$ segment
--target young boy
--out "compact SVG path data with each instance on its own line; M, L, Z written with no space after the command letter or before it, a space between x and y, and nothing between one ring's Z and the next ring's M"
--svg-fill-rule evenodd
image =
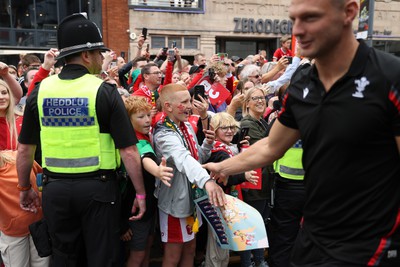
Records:
M161 236L164 247L163 267L188 266L193 266L195 250L195 235L192 228L194 221L194 204L191 189L193 184L207 191L211 204L221 206L225 204L226 200L223 191L202 167L200 163L206 161L210 155L214 139L214 133L210 130L204 130L206 137L201 148L197 142L196 136L188 120L191 110L191 98L189 92L184 86L177 84L168 84L160 91L160 99L162 108L166 115L164 121L157 124L155 128L154 137L155 150L158 157L165 157L167 165L173 167L173 177L170 188L161 183L157 189Z
M130 254L127 263L127 267L133 267L148 266L151 245L153 241L157 206L157 200L154 196L155 182L155 177L159 178L167 187L170 186L169 182L172 176L172 168L166 166L166 162L164 157L159 165L156 164L156 157L152 147L149 134L150 130L152 105L143 97L137 96L129 96L125 101L125 105L137 137L139 141L137 145L142 161L142 168L146 195L143 196L136 194L136 198L141 197L146 199L146 211L141 220L135 221L129 221L130 227L121 238L125 241L130 241ZM127 206L128 213L124 216L127 222L130 211L135 194L133 186L128 178L126 193L126 198L122 205Z

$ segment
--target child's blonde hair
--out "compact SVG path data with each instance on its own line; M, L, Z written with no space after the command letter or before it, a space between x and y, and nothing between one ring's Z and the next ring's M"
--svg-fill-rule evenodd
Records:
M212 116L211 120L210 121L210 125L214 131L215 133L219 127L230 126L234 125L237 126L237 128L235 132L236 133L238 128L239 128L239 122L236 121L233 116L226 112L219 112Z
M16 151L6 150L0 150L0 167L2 167L6 164L15 164L16 160Z

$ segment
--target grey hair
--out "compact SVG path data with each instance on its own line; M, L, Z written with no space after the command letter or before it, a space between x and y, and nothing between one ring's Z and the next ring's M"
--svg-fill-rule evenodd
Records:
M244 79L249 77L247 76L249 76L255 71L259 72L260 71L260 67L254 64L248 64L250 65L246 65L241 72L239 76L240 79Z

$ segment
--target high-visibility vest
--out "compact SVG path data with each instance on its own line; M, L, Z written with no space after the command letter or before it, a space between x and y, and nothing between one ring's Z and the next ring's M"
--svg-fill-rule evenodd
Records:
M100 133L99 125L96 113L96 98L98 90L103 81L93 75L87 74L79 78L72 80L65 80L59 79L57 75L46 78L41 83L38 94L38 104L39 118L41 129L42 163L43 167L52 172L59 173L84 173L96 171L100 169L107 170L114 170L120 165L120 157L110 133Z
M284 156L275 162L275 170L281 177L294 180L304 180L304 171L302 163L302 156L303 152L301 140L298 140L291 148L287 150Z

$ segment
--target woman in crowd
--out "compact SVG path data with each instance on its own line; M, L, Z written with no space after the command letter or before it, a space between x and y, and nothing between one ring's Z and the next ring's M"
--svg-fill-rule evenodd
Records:
M267 135L268 123L263 119L263 115L266 108L265 92L261 89L255 87L248 90L245 95L243 110L243 114L244 116L241 122L241 128L247 127L249 128L250 146ZM248 189L247 191L243 191L243 197L244 201L259 211L265 221L268 219L270 210L268 205L270 188L268 176L268 168L267 166L262 169L262 181L261 190L253 189ZM247 267L251 266L251 254L253 254L253 258L257 267L263 267L267 266L264 260L264 249L258 249L250 251L244 251L240 253L242 266Z
M17 188L21 191L29 191L38 193L36 182L36 174L42 171L40 167L35 161L30 176L30 180L31 186L26 188L18 187L18 179L16 165L16 159L17 151L3 150L0 153L0 234L0 244L1 256L6 267L44 267L49 266L49 257L40 258L31 237L29 229L29 225L39 220L43 217L42 210L38 209L34 212L23 210L20 206L20 193Z
M16 99L9 85L4 81L0 79L0 150L17 150L18 135L21 127L22 121L22 117L14 115L14 108L16 105Z

